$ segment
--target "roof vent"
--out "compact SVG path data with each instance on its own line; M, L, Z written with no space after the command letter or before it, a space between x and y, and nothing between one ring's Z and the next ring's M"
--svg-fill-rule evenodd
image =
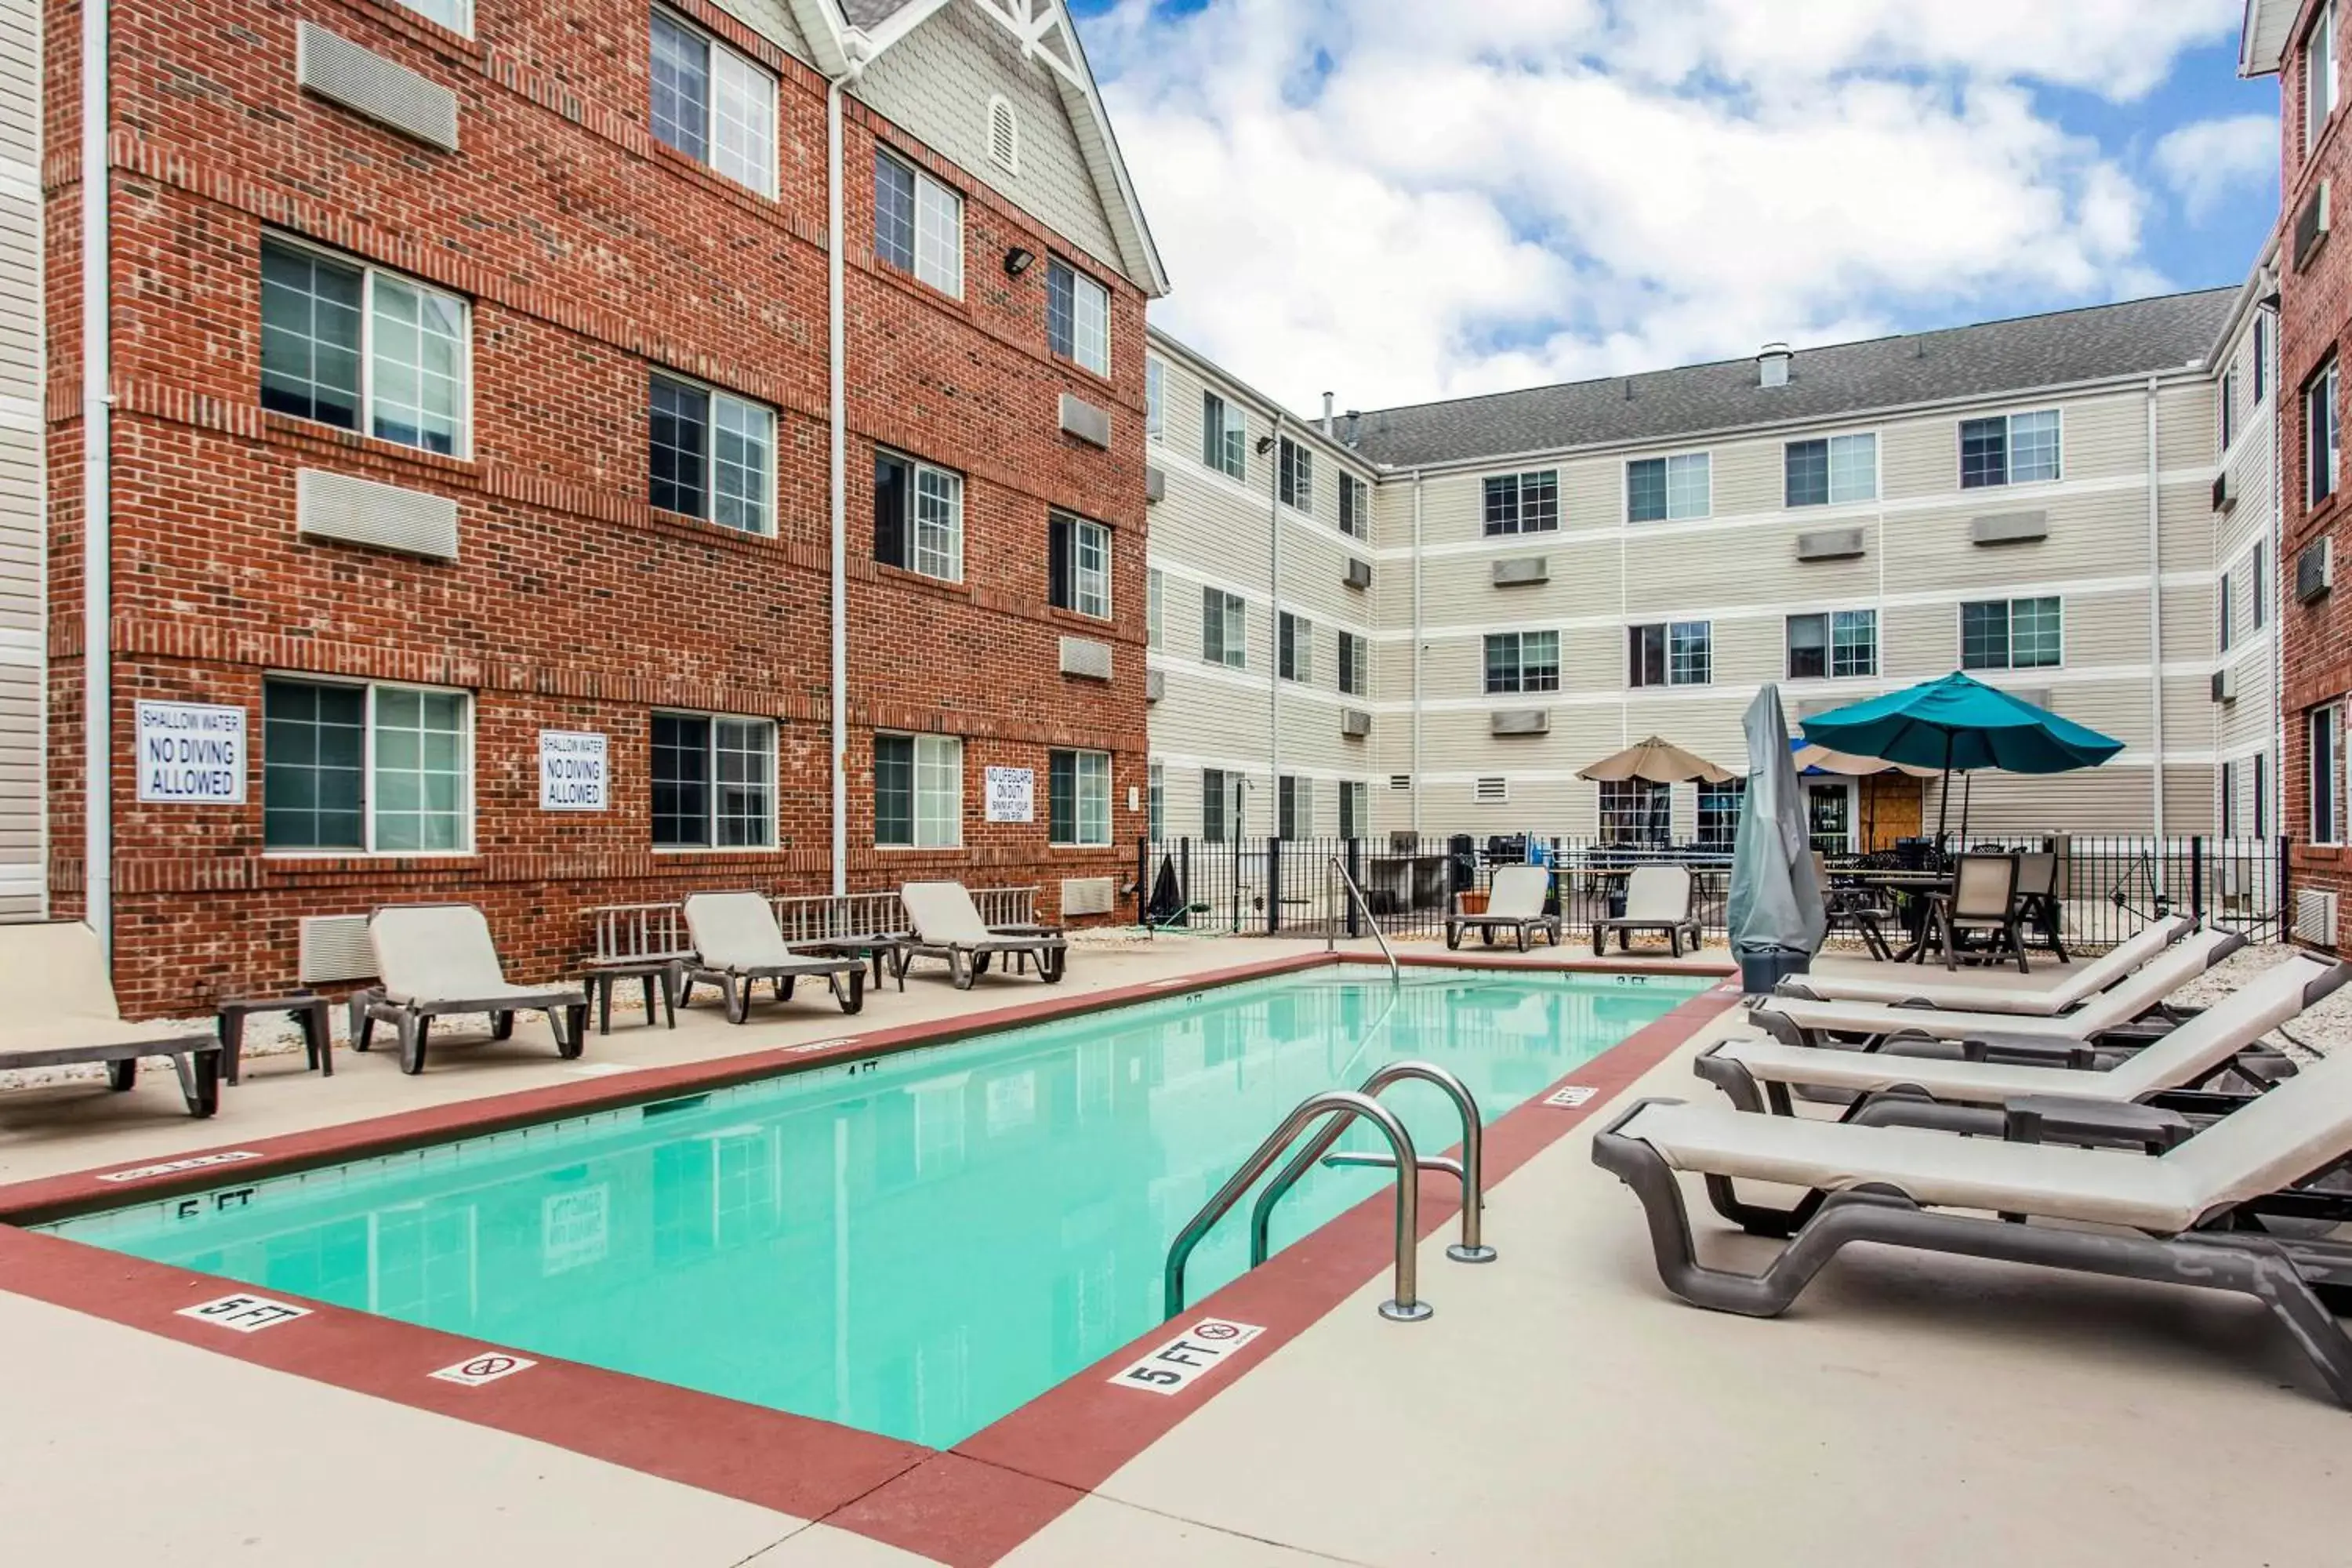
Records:
M1766 343L1758 355L1759 384L1764 387L1784 386L1789 381L1792 352L1787 342Z

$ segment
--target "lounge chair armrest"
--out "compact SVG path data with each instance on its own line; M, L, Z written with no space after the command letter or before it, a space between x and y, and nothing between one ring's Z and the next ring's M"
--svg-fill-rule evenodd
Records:
M1963 1059L1977 1062L2002 1062L2037 1066L2059 1066L2079 1070L2091 1070L2097 1066L2097 1051L2087 1044L2022 1034L1983 1032L1961 1041Z
M2130 1143L2159 1152L2186 1140L2195 1129L2188 1116L2158 1106L2053 1095L2016 1096L2004 1103L2004 1139L2012 1142Z

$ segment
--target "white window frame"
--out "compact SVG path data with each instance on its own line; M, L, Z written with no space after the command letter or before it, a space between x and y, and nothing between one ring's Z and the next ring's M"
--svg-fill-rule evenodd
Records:
M1276 637L1277 671L1281 679L1301 684L1311 684L1313 679L1312 645L1315 628L1309 617L1289 611L1279 611L1277 615ZM1286 650L1288 655L1289 669L1281 668Z
M1338 521L1340 532L1345 536L1369 542L1370 534L1371 488L1370 482L1341 468L1339 472L1339 488Z
M1072 820L1080 837L1065 840L1049 838L1050 848L1107 848L1112 844L1112 758L1108 752L1076 748L1054 748L1077 759L1073 773L1074 786L1080 792L1073 800ZM1087 837L1087 804L1089 783L1099 784L1102 831L1099 838ZM1050 799L1052 763L1049 752L1047 812L1049 830L1052 815ZM1092 781L1087 777L1089 763L1098 764Z
M1203 466L1239 482L1247 483L1248 422L1244 410L1235 402L1213 389L1203 389ZM1221 448L1215 458L1210 458L1207 445L1211 433L1210 406L1213 404L1218 413L1213 427Z
M1712 517L1712 476L1711 449L1626 459L1621 469L1622 498L1620 513L1628 527L1648 527L1664 523L1706 520ZM1631 508L1631 473L1636 463L1657 462L1664 464L1666 511L1663 518L1634 521ZM1706 475L1705 497L1699 510L1676 512L1675 500L1677 464L1685 465L1681 471L1687 476L1689 464L1702 465Z
M1055 257L1048 261L1049 275L1056 271L1070 278L1071 310L1069 362L1106 380L1111 375L1111 311L1109 289L1086 271ZM1088 305L1092 305L1094 315L1089 319Z
M2064 668L2067 641L2065 595L2038 594L1992 600L1962 600L1955 605L1954 669L1965 672L1971 669L2006 672L2042 670ZM2058 659L2053 663L2021 666L2014 662L2015 608L2019 604L2038 602L2046 599L2057 602L2059 608L2060 644ZM1968 605L1996 603L2006 605L2004 663L1998 666L1968 666L1965 661L1965 611Z
M1161 841L1165 829L1165 770L1163 762L1156 757L1148 760L1147 775L1147 840L1155 844Z
M1955 423L1956 475L1964 478L1965 468L1964 433L1966 426L1998 419L2003 424L2003 478L1997 483L1970 487L1962 485L1963 494L1971 489L2000 489L2063 482L2065 475L2064 445L2065 413L2063 407L2045 407L2000 414L1964 416ZM2055 420L2057 470L2044 477L2024 479L2016 477L2014 422L2021 417L2036 417L2047 415Z
M2301 395L2304 454L2302 479L2306 507L2314 507L2336 494L2341 487L2341 388L2338 359L2331 353L2324 364L2306 380ZM2314 417L2314 398L2325 390L2326 490L2317 489L2320 477L2319 452Z
M1284 506L1303 514L1312 515L1314 509L1314 453L1307 445L1286 436L1280 437L1277 451L1277 493Z
M1241 596L1212 586L1203 586L1203 661L1222 668L1243 669L1247 668L1247 604ZM1214 595L1218 599L1219 638L1213 658L1206 636L1208 618L1208 597Z
M1156 443L1164 442L1165 429L1165 363L1155 356L1148 356L1146 363L1146 395L1147 402L1145 426L1148 439Z
M704 458L703 491L706 511L697 520L751 537L774 538L777 532L777 500L780 419L772 407L658 365L651 369L648 378L648 463L651 445L650 382L656 378L702 392L708 399L708 439ZM767 461L763 493L760 499L763 526L755 530L740 529L718 519L719 436L722 404L754 413L765 420Z
M905 740L912 742L912 814L910 821L911 842L901 845L880 841L878 810L876 814L875 847L887 851L952 849L962 847L963 789L963 750L961 737L931 733L881 731L876 740ZM933 784L943 770L950 779L947 823L950 835L944 838L926 837L926 774L931 774ZM937 827L937 812L933 812L931 825Z
M914 205L911 267L906 274L950 297L962 299L964 272L963 199L961 194L905 159L887 150L877 149L877 155L912 177ZM897 270L895 262L881 263ZM876 247L877 260L880 262L879 245ZM950 232L941 234L942 224Z
M2336 0L2324 0L2302 43L2304 103L2303 150L2307 156L2326 132L2340 98L2340 75L2336 58Z
M781 848L780 813L782 790L780 725L772 717L657 705L647 715L706 721L709 724L706 825L709 831L710 843L679 845L648 845L656 855L772 853ZM723 845L719 843L719 724L736 723L763 727L768 740L769 773L766 819L767 843L753 845ZM647 732L646 774L649 804L652 781L650 721ZM649 809L648 837L652 835Z
M651 9L669 24L701 39L709 51L703 127L706 156L697 162L730 181L772 201L776 195L779 131L778 81L774 74L677 11L661 5ZM724 145L720 130L730 122L755 133L761 130L738 115L730 120L726 111L730 92L743 102L763 92L766 120L763 142L752 136L730 153ZM649 127L651 83L648 76ZM668 148L683 158L691 155ZM669 146L655 136L657 145ZM753 153L761 155L755 168Z
M451 7L455 14L455 20L444 21L416 0L397 0L398 4L434 25L469 38L473 37L474 16L471 0L451 0Z
M1341 695L1366 696L1370 687L1370 640L1361 634L1341 627L1336 628L1335 647L1335 679ZM1352 668L1353 681L1349 679Z
M471 300L465 296L277 229L264 229L262 242L305 253L336 267L361 272L362 279L358 428L348 433L404 450L442 457L429 449L375 434L375 292L379 278L456 302L460 315L459 395L458 402L460 424L449 458L465 461L472 459L474 426ZM295 415L278 415L331 430L341 427ZM259 384L257 374L254 384L257 399Z
M264 681L279 680L311 686L360 689L365 693L362 766L362 810L363 847L264 847L265 858L302 859L369 858L450 859L476 855L478 775L475 749L478 726L476 693L467 689L411 682L356 680L324 677L308 671L276 669L264 671ZM383 689L459 697L463 720L461 744L464 771L462 818L463 847L453 849L377 848L377 697ZM268 752L266 724L259 749L263 766L263 793L266 805Z
M964 476L887 447L878 455L906 464L909 473L906 492L907 514L903 520L905 563L882 563L942 582L960 583L963 580L964 550L963 501ZM945 515L925 519L926 502Z
M1067 562L1069 610L1099 620L1112 617L1111 531L1107 525L1064 512L1061 519L1069 525L1069 549ZM1087 563L1087 557L1090 542L1096 558L1091 567Z
M1165 584L1162 573L1157 567L1147 570L1147 648L1152 650L1160 650L1165 648L1164 604Z
M2327 783L2330 795L2327 823L2321 823L2316 788L2308 791L2309 842L2315 846L2336 845L2344 841L2346 770L2343 765L2344 742L2344 705L2340 700L2315 706L2305 714L2306 763L2308 781L2315 786L2324 780ZM2327 756L2323 766L2318 731L2323 718L2328 722Z
M1875 503L1883 491L1883 448L1877 430L1844 432L1792 438L1783 444L1782 473L1783 510L1811 511L1819 507L1829 508ZM1786 472L1788 447L1809 444L1821 441L1825 447L1827 496L1823 502L1791 506L1788 503ZM1868 484L1866 493L1841 493L1839 487L1839 455L1841 443L1850 454L1855 443L1869 443Z
M1312 776L1284 773L1276 780L1276 837L1285 840L1301 840L1314 837L1315 791Z

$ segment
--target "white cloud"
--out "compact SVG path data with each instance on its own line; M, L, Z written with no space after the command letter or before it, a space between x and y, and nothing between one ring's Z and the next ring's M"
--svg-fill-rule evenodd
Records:
M2156 143L2153 164L2180 199L2184 209L2192 218L2205 216L2239 186L2265 184L2275 178L2280 160L2280 128L2274 116L2243 115L2192 122L2169 132Z
M1185 16L1124 0L1084 29L1176 289L1154 320L1296 406L1312 407L1324 386L1364 407L1745 353L1769 338L1820 343L1882 331L1907 313L2000 314L2159 285L2141 253L2145 193L2096 142L2067 132L2037 100L2034 87L2053 82L2125 101L2161 82L2180 49L2229 32L2237 0L1490 0L1444 6L1420 0L1216 0Z

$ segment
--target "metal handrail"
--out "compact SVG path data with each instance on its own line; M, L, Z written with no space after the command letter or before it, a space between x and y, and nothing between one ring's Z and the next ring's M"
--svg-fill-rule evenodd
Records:
M1418 1170L1454 1175L1460 1180L1462 1198L1461 1239L1446 1250L1454 1261L1475 1263L1493 1262L1496 1255L1480 1237L1483 1204L1483 1128L1475 1099L1457 1077L1441 1067L1423 1062L1400 1061L1374 1070L1354 1092L1373 1100L1392 1084L1411 1079L1433 1083L1452 1100L1463 1121L1462 1156L1458 1162L1442 1155L1420 1157ZM1262 1265L1269 1254L1270 1218L1274 1206L1320 1160L1328 1156L1344 1130L1344 1124L1334 1121L1308 1144L1262 1190L1251 1215L1251 1266ZM1345 1153L1330 1157L1335 1164L1387 1164L1382 1155Z
M1304 1128L1319 1117L1331 1116L1336 1130L1361 1117L1381 1129L1393 1151L1399 1173L1396 1191L1394 1284L1392 1298L1379 1308L1381 1317L1397 1321L1420 1321L1431 1316L1432 1309L1417 1299L1418 1173L1421 1164L1409 1132L1391 1110L1369 1096L1352 1091L1327 1090L1305 1099L1207 1204L1184 1226L1171 1245L1162 1275L1164 1316L1173 1318L1185 1309L1184 1272L1191 1255L1213 1225L1248 1191Z
M1334 855L1328 858L1329 866L1338 875L1343 887L1361 913L1388 964L1393 984L1401 984L1401 967L1365 898L1340 857ZM1336 951L1336 933L1327 928L1327 952Z

